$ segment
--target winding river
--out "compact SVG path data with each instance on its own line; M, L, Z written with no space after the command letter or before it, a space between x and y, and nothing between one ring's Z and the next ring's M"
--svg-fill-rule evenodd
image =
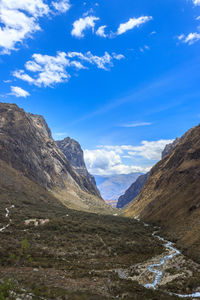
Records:
M150 288L156 290L161 281L163 276L163 272L161 268L166 262L172 259L177 255L179 255L182 253L177 249L175 248L172 242L168 241L167 241L163 238L155 234L157 233L155 232L151 235L157 238L164 243L164 247L171 252L171 253L161 258L159 262L156 264L151 264L147 266L147 270L155 275L154 280L152 283L148 283L143 286L146 288ZM198 292L191 294L184 295L180 294L172 293L169 292L168 294L177 296L180 298L200 298L200 292ZM130 279L127 275L126 271L120 270L121 269L117 270L118 276L122 279ZM142 224L146 227L150 225L144 223Z
M11 206L11 207L4 209L6 210L6 214L5 217L8 218L9 218L9 219L9 223L1 228L0 227L0 232L2 232L7 228L10 226L11 221L12 221L9 217L10 211L10 209L14 208L14 205Z

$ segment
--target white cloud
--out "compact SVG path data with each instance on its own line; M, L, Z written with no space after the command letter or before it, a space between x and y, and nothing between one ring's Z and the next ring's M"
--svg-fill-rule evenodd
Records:
M200 5L200 0L193 0L193 3L196 5Z
M69 0L63 0L59 1L53 1L52 4L55 9L56 10L60 13L64 13L70 9L71 5Z
M120 155L118 154L114 151L110 151L103 149L99 149L95 150L85 150L84 152L84 156L86 164L88 169L92 174L99 175L105 175L124 174L128 174L132 172L147 172L149 171L149 167L132 166L132 165L129 166L122 163Z
M117 31L117 35L120 35L124 33L129 30L134 29L132 28L138 27L143 24L150 21L151 19L152 21L152 17L150 16L141 16L143 17L135 18L130 18L128 22L120 24L120 26L119 26Z
M121 125L121 127L134 128L134 127L149 126L153 124L149 122L134 122L132 123Z
M33 73L32 77L23 70L17 70L13 72L13 76L17 78L40 87L42 86L47 87L47 86L51 87L55 84L63 82L67 82L71 76L69 73L69 69L74 68L77 70L88 69L88 64L96 65L100 69L108 70L109 67L113 66L113 61L114 59L118 60L124 58L124 56L120 54L114 54L110 55L107 51L103 56L99 56L93 55L90 51L85 54L78 52L67 52L69 53L61 52L57 52L57 56L53 56L38 54L33 54L32 59L25 64L25 69L28 71ZM83 64L87 64L86 66Z
M50 7L46 4L44 0L0 0L0 44L1 54L10 54L11 50L17 50L17 46L21 43L26 39L32 37L32 34L37 31L41 30L39 23L39 18L49 15L52 11ZM61 13L67 10L67 6L69 10L69 2L65 0L61 0L60 2L53 2L52 5L55 9Z
M97 68L101 69L108 70L108 67L113 66L113 59L115 59L119 60L119 55L121 60L124 56L120 54L116 55L118 54L113 53L111 56L107 51L102 57L94 55L89 51L85 54L80 53L82 52L68 52L67 55L68 58L73 58L75 57L81 60L97 66Z
M99 18L94 16L88 16L84 18L81 18L73 23L73 28L71 32L72 36L78 37L79 38L83 38L84 36L84 31L87 29L92 28L90 29L94 30L95 24L95 22L99 20Z
M190 45L191 45L199 41L200 39L200 33L194 32L196 33L189 33L189 34L185 36L186 35L182 34L179 37L178 35L178 39L184 43L186 43Z
M30 96L29 92L28 92L21 88L16 86L11 86L11 93L8 95L12 95L18 97L22 97L27 98L25 97Z
M66 70L66 67L70 65L69 61L66 57L66 53L62 52L58 52L56 57L53 56L37 54L33 54L32 59L33 57L33 61L29 61L25 64L25 68L30 71L35 72L38 74L34 77L32 77L27 74L22 70L14 72L13 75L18 78L33 84L40 87L41 86L48 87L46 86L51 86L57 83L68 81L70 77L70 76Z
M103 26L101 26L97 29L96 34L97 36L104 37L105 38L109 36L105 33L105 28L107 28L107 26L105 25Z
M94 150L85 150L84 153L86 164L89 170L92 174L99 175L126 174L133 172L148 172L151 168L155 162L161 159L161 154L166 144L170 143L174 140L159 140L157 141L142 141L140 146L135 146L130 145L112 146L98 146L98 149ZM130 164L124 163L122 159L130 159Z
M117 54L113 52L112 54L113 56L116 60L120 60L125 58L125 56L121 54Z

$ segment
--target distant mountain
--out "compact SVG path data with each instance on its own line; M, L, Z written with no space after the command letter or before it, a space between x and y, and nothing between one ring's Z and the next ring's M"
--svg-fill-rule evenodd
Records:
M49 191L60 201L70 208L82 210L98 212L109 208L100 196L96 188L90 180L85 176L81 175L76 172L52 138L51 132L46 122L42 116L27 113L14 104L0 103L0 159L16 170L22 173L25 177Z
M200 246L200 221L200 196L199 198L200 190L200 125L186 132L179 142L173 150L151 169L150 175L140 194L125 210L125 215L137 217L142 219L146 222L150 222L154 224L158 224L169 237L177 240L178 246L185 250L187 254L192 256L200 262L199 256Z
M149 176L149 173L142 175L138 177L136 181L126 190L125 194L119 197L117 204L117 208L122 208L132 201L138 196L147 180Z
M99 189L102 196L105 201L108 200L117 200L127 189L132 183L136 181L139 176L143 174L141 173L131 173L129 174L125 174L109 176L102 176L96 175L95 177L97 184L98 189Z
M85 164L83 151L80 145L76 140L72 139L69 137L68 137L64 139L56 142L57 145L63 153L73 168L81 175L88 178L96 190L97 193L100 197L100 194L96 186L96 184L94 176L91 175L88 171Z
M141 175L126 191L124 195L120 196L117 203L117 208L122 208L132 201L139 195L149 176L149 173L143 175ZM173 143L167 144L164 149L162 153L162 159L169 155L173 150L179 143L181 139L180 138L176 138Z

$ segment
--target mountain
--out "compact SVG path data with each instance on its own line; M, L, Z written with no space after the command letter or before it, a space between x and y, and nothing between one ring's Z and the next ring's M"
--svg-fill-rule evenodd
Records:
M171 238L177 240L177 245L183 249L186 254L190 255L195 259L199 261L200 241L200 224L199 220L200 216L200 200L199 196L200 190L200 125L191 129L181 138L179 142L169 155L166 156L152 168L150 175L142 191L135 201L130 204L125 210L125 216L141 218L146 222L149 222L160 225L162 229Z
M117 204L117 208L122 208L132 201L138 196L147 180L149 176L149 173L142 175L138 177L136 181L126 190L125 194L119 197Z
M64 139L56 142L57 145L63 153L71 165L76 171L76 172L85 177L87 177L92 184L95 188L96 189L96 193L100 196L100 194L98 190L97 189L95 179L88 171L85 164L83 151L79 143L73 139L72 139L69 137L68 137Z
M37 184L50 191L57 198L67 206L67 207L82 210L101 211L108 208L104 201L99 196L99 194L96 188L87 177L78 174L68 161L65 156L52 138L51 132L47 124L42 116L27 113L14 104L0 103L0 159L4 161L9 165L20 172L29 179Z
M141 175L126 191L124 195L120 196L117 203L117 208L122 208L135 199L140 193L148 178L150 173L146 173L148 174ZM173 143L167 144L164 149L162 153L162 159L169 155L178 144L180 142L180 138L176 138Z
M106 200L113 200L117 201L117 200L127 189L142 173L129 173L131 174L126 174L107 176L102 176L96 175L95 177L97 184L97 186L101 193L102 197Z

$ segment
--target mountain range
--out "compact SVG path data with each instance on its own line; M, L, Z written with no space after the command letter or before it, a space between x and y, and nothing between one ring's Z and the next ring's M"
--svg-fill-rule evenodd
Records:
M95 175L96 183L97 181L97 186L103 198L109 203L117 204L117 201L119 197L123 194L132 183L136 181L136 179L143 173L132 173L128 174L120 174L116 175L106 176Z

